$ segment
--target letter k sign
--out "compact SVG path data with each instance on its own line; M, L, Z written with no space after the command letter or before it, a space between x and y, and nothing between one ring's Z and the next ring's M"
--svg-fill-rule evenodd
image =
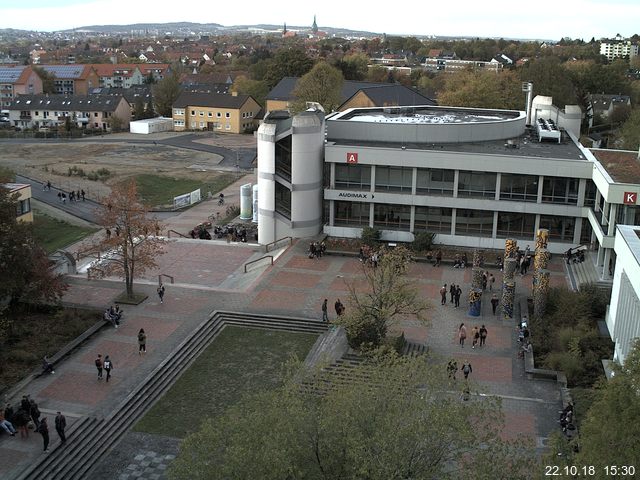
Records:
M634 205L637 203L637 199L638 193L636 192L625 192L624 194L624 198L623 203L629 205Z

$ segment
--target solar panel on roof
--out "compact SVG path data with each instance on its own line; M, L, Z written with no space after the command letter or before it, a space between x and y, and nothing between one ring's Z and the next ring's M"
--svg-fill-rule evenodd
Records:
M24 70L25 66L21 67L0 68L0 83L12 83L16 81L20 76Z

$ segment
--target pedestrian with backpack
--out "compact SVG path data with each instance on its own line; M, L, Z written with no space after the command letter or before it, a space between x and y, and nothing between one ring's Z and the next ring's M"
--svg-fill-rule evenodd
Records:
M487 329L483 323L479 331L480 338L480 342L479 346L481 347L485 345L486 339L488 333Z
M165 288L163 284L160 284L157 289L157 293L159 297L160 301L160 303L163 303L163 299L165 291Z
M48 428L47 419L46 417L43 417L41 421L39 423L36 428L36 432L41 434L43 438L43 444L44 448L43 451L46 452L48 451L49 439L49 432Z
M138 334L139 354L140 355L144 353L146 353L146 334L143 328L141 328Z
M466 328L464 324L465 323L461 323L458 331L459 343L461 346L461 348L464 348L464 344L467 334Z
M95 365L97 369L98 373L98 380L102 380L103 376L103 362L101 354L98 354L98 355L95 361Z
M465 361L461 369L464 375L465 380L467 380L470 373L472 373L472 367L469 361Z
M111 360L110 359L109 355L106 355L103 363L103 367L106 373L106 382L108 382L111 376L110 372L113 368L113 365Z

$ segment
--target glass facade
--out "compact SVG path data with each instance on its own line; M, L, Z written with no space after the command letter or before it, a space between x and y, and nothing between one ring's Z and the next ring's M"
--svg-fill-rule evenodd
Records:
M542 197L542 203L549 203L577 205L579 180L570 178L558 177L544 177Z
M501 174L500 197L501 200L512 200L532 202L537 202L538 185L539 177L531 175L505 174Z
M575 226L575 217L554 216L542 215L541 214L539 228L549 229L549 238L552 239L564 242L573 243L573 239Z
M375 173L375 191L381 191L411 193L412 187L413 168L376 166Z
M291 137L290 135L275 143L275 174L291 182Z
M419 194L441 195L446 196L453 196L455 172L454 170L434 169L429 169L417 168L417 178L416 193Z
M462 209L456 209L456 221L455 234L460 235L492 237L494 212L482 210Z
M508 212L498 212L497 235L498 238L522 238L531 240L534 236L535 232L535 214L516 213Z
M275 211L290 220L291 214L291 191L285 186L277 182L275 184Z
M371 184L371 167L366 165L340 164L336 164L335 169L335 189L352 189L369 191Z
M335 201L334 204L335 211L334 216L334 225L362 227L369 225L369 212L370 208L368 203L356 202Z
M485 172L459 171L458 190L458 197L495 198L497 174L495 173Z
M416 231L439 232L449 234L451 233L452 213L452 208L428 207L415 206L415 213L414 230Z
M592 179L587 179L586 181L585 194L584 205L588 207L594 207L595 203L597 188L595 184Z
M407 205L374 204L374 227L389 230L398 230L409 231L410 227L411 207Z

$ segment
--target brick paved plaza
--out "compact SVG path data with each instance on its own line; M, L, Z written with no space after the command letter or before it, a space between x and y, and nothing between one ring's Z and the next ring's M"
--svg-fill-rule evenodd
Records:
M281 253L273 266L243 274L244 263L264 255L262 248L216 242L181 240L168 243L166 254L158 258L159 267L146 275L136 286L136 290L149 294L148 299L138 306L125 306L125 320L119 329L105 328L58 366L55 374L33 380L19 395L28 393L35 398L52 423L56 410L64 411L70 424L83 415L107 416L119 402L161 362L189 333L215 310L228 310L321 319L321 301L328 297L331 308L338 297L350 309L345 281L354 282L362 289L361 263L354 257L328 256L318 260L306 258L307 242L298 242ZM422 294L432 301L429 328L409 320L393 328L404 331L408 340L426 344L432 352L446 358L455 358L460 366L467 359L474 367L470 378L478 384L478 393L501 396L506 419L505 438L532 437L540 447L556 425L556 412L560 407L560 393L555 383L525 379L523 360L516 357L516 323L492 315L488 298L483 304L480 318L468 317L464 301L470 280L470 269L457 270L449 266L436 267L423 263L412 266L409 274ZM162 478L165 464L175 454L177 441L167 441L163 451L155 451L142 441L132 442L127 435L122 443L126 448L116 448L104 462L98 467L95 478L152 478L145 473L145 465L153 469L153 478ZM106 307L123 290L122 282L114 279L88 281L83 275L70 278L70 287L64 299L67 303ZM41 436L32 433L27 440L3 435L0 439L0 477L7 478L41 455ZM461 349L456 338L458 326L463 322L470 328L484 324L488 330L487 345L473 350L470 342ZM442 283L461 284L464 293L460 308L456 309L451 303L441 307L438 291ZM110 355L114 363L113 378L108 384L97 381L93 361L98 353ZM175 284L166 283L165 301L161 305L154 291L158 273L174 276ZM550 268L552 285L567 285L561 259L553 259ZM147 332L147 355L137 355L136 333L141 327ZM531 274L517 279L517 294L529 293ZM110 463L122 468L117 477L102 467ZM497 290L501 281L501 272L489 269L495 275ZM52 443L58 442L55 430L51 429ZM330 319L336 316L330 308ZM139 452L131 446L139 444Z

